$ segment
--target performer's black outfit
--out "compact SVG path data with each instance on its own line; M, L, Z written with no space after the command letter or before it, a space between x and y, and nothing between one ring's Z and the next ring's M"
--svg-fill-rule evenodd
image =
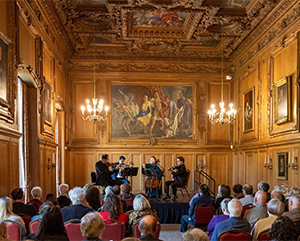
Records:
M174 168L175 169L177 169L177 172L172 171L172 174L174 178L174 181L166 181L165 184L165 193L168 198L169 196L169 186L171 185L173 192L173 194L176 198L177 188L178 186L182 186L186 184L186 169L185 164L183 164L179 166Z
M118 169L117 168L118 164L119 166L120 164L119 162L115 162L115 167L112 167L113 171L113 174L111 176L113 180L119 180L123 182L121 183L130 183L125 177L125 170L121 170L121 171Z
M109 171L108 167L101 161L98 161L95 166L96 168L97 175L96 178L96 184L104 187L118 185L122 185L122 181L118 180L113 180L111 176L113 172Z

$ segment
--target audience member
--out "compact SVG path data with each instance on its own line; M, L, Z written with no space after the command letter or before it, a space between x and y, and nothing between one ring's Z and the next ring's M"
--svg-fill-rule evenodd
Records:
M289 211L287 212L285 212L281 215L289 217L293 222L296 222L300 220L300 195L292 195L288 200L288 205Z
M261 219L268 217L267 208L266 204L267 198L266 192L262 191L257 191L259 192L256 192L254 200L256 205L256 207L251 209L246 210L245 214L244 215L244 219L246 219L250 224L252 228L258 220Z
M288 189L284 184L280 184L274 187L274 191L276 191L280 192L282 196L282 200L280 201L284 202L287 197Z
M263 191L266 193L267 197L267 201L266 202L270 201L271 200L271 196L270 192L268 192L270 187L268 183L263 182L261 185L262 192Z
M252 205L254 201L253 193L253 189L252 185L248 184L245 184L243 187L243 191L244 197L240 199L241 202L243 206L250 205Z
M249 223L241 217L241 215L243 207L240 201L239 200L234 198L230 201L228 205L228 209L230 214L230 218L229 219L224 221L217 224L216 224L211 240L213 241L217 241L219 234L232 228L237 228L250 233L251 229L251 227Z
M102 216L97 212L91 212L82 217L80 227L82 235L86 240L101 241L99 238L99 237L102 233L104 229L104 222Z
M8 241L7 236L8 235L6 223L5 223L1 221L0 222L0 241Z
M30 234L27 239L42 240L69 240L64 226L61 212L59 207L56 206L52 207L49 206L49 210L45 213L41 221L41 223L36 233Z
M153 235L155 232L157 224L157 220L154 216L150 215L147 215L142 218L139 223L139 229L141 233L140 241L141 240L147 240L156 241L160 241L160 239L154 238Z
M41 201L42 195L42 189L39 186L33 187L31 191L31 196L32 194L33 199L30 200L27 204L27 205L31 205L35 207L36 211L36 214L37 212L38 214L40 206L44 203Z
M63 220L64 223L72 219L80 219L87 213L94 210L83 205L83 204L85 201L85 193L83 189L79 187L76 187L69 191L69 196L71 200L72 204L71 206L67 206L61 209Z
M34 206L29 205L25 205L24 202L25 199L23 191L21 188L15 188L11 193L12 198L14 202L13 205L13 213L18 214L23 214L28 215L32 217L32 216L36 215L36 211L34 207Z
M210 240L206 233L201 230L202 229L195 228L193 229L191 229L187 231L183 234L182 241L210 241Z
M100 207L101 207L100 198L100 192L98 188L93 186L89 188L85 191L85 198L88 203L95 211L99 211Z
M26 234L25 224L23 220L20 216L15 215L13 212L13 207L12 199L11 199L8 197L3 197L1 198L0 199L0 221L9 220L13 221L19 224L22 228L22 235L25 236Z
M119 197L121 190L119 185L115 185L114 187L113 185L112 192ZM120 198L124 212L125 212L129 211L127 209L127 205L126 201L125 201L121 199Z
M54 194L53 193L49 193L46 195L45 202L50 202L54 205L52 206L59 206L58 201L58 200Z
M127 237L121 240L122 241L139 241L140 239L133 237Z
M121 222L127 227L128 223L128 215L124 213L123 214L123 210L120 198L116 195L114 193L110 193L106 198L106 199L103 206L103 211L101 212L100 213L103 218L103 220L112 219L113 219L117 220Z
M42 218L45 213L52 207L55 206L50 202L45 202L40 206L39 213L39 214L32 217L31 220L32 221Z
M130 192L132 192L132 188L130 184L128 183L124 183L121 187L122 193L118 196L122 199L125 199L134 198L134 195Z
M222 210L218 211L218 210L223 199L226 198L230 198L230 199L232 198L230 192L231 194L231 188L227 185L225 185L221 187L221 197L220 197L215 200L215 204L214 205L216 214L222 214L221 211Z
M62 208L66 206L69 206L71 203L71 201L68 196L69 186L66 184L62 184L59 186L59 190L60 196L56 199L58 199L58 201L60 208Z
M259 234L263 231L270 228L274 221L283 213L285 209L284 205L282 201L278 199L272 199L268 202L267 207L267 209L269 217L265 218L262 219L257 221L252 230L252 238L253 240L257 240Z
M271 199L277 199L281 201L282 201L282 194L278 191L273 190L271 193Z
M210 195L208 186L205 184L201 184L199 188L199 192L200 196L199 197L194 199L190 206L189 210L188 215L183 215L181 218L181 227L180 231L184 233L187 229L187 225L189 224L194 225L195 223L195 209L197 206L204 205L213 205L213 200Z
M84 192L85 192L91 187L93 186L89 183L88 183L84 185L83 188Z
M280 217L276 219L272 225L271 229L269 232L269 237L273 239L271 240L278 241L287 240L291 241L295 241L298 239L297 234L297 229L294 223L289 217L285 216L280 216Z
M240 184L235 184L233 187L233 192L232 196L235 198L240 199L244 197L243 190L243 186Z
M219 215L215 215L211 220L207 227L207 231L209 236L209 238L211 238L215 227L217 223L221 222L228 219L229 217L228 204L230 201L230 199L229 198L225 198L221 203L221 207L223 214Z
M144 216L151 215L155 217L158 223L159 219L155 210L151 210L151 206L149 202L143 195L139 194L134 198L133 205L133 211L128 212L129 216L129 230L130 232L134 231L132 230L135 225L139 223L139 222Z

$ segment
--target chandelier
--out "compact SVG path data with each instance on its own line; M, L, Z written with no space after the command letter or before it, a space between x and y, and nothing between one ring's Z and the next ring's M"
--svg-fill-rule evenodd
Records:
M95 68L96 70L95 63L95 19L94 21L94 87L93 85L94 91L94 98L92 98L92 102L90 105L90 102L87 98L86 103L86 108L83 106L81 106L82 113L81 116L84 121L88 120L91 121L93 120L94 122L99 121L106 121L108 116L107 114L109 109L108 106L107 106L104 108L103 104L104 102L101 98L98 106L98 100L96 97L96 87ZM85 110L87 110L87 114L85 114Z
M224 58L223 53L223 49L221 49L222 64L221 69L221 102L219 102L220 111L217 112L217 111L214 104L211 105L211 109L208 112L209 118L209 122L213 124L215 124L219 122L222 126L225 123L230 124L234 122L235 120L236 109L235 111L233 108L233 103L229 104L230 110L226 112L225 107L224 109L225 104L223 98L223 61ZM223 26L223 22L222 24L222 32L221 43L223 46L223 33L224 35Z

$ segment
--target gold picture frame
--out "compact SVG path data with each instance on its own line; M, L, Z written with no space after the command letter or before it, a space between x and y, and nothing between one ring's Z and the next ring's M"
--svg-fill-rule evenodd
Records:
M255 95L255 90L254 85L252 88L248 90L243 93L243 123L243 131L244 133L254 131L254 124L255 117L254 119L255 111L255 107L254 103Z
M285 123L291 120L291 92L290 88L291 88L290 82L291 77L285 77L274 83L273 94L274 92L274 110L273 108L274 114L274 120L275 124L279 125L280 124Z
M279 152L281 153L276 153L276 159L277 175L277 179L286 180L288 179L288 153L286 152Z

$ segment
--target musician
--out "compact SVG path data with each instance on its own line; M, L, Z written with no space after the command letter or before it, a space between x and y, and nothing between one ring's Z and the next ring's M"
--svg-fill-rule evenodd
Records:
M172 176L174 177L174 181L166 181L165 184L165 196L164 200L172 198L169 195L169 186L171 186L173 193L172 201L175 201L177 197L176 198L177 188L178 186L182 186L186 184L186 170L185 163L184 165L185 159L181 156L180 155L177 159L177 166L173 168L169 168L168 170L172 172Z
M95 166L96 168L97 175L96 178L96 184L104 187L118 185L122 185L122 181L120 180L113 180L111 176L113 173L112 167L109 164L109 157L107 154L103 154L101 157L100 161L97 162Z
M144 163L142 167L142 174L148 175L147 176L147 178L145 182L145 194L146 194L150 197L148 198L155 197L160 198L162 194L161 183L162 178L164 170L162 166L159 164L159 160L156 159L153 155L150 159L150 164L146 164ZM147 181L153 176L159 180L156 180L158 185L158 188L153 188L146 183L151 184L151 182ZM151 174L150 176L148 171L145 170L150 170Z
M112 166L113 172L112 176L111 174L113 180L119 180L123 182L121 183L129 183L129 182L125 177L125 167L127 167L127 165L125 163L126 158L124 156L120 156L119 158L119 162L115 162L115 166L113 168Z

